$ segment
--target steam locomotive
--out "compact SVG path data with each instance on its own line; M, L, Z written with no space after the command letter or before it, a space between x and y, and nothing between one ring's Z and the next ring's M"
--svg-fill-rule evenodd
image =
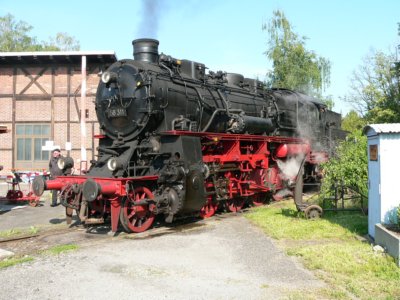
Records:
M84 224L99 224L110 218L112 231L117 231L120 225L126 232L141 232L151 227L156 215L162 215L166 222L189 215L212 216L218 208L225 208L230 211L238 211L247 203L258 205L271 199L277 200L292 191L299 178L306 181L318 181L320 174L318 166L329 158L335 139L342 136L340 115L328 110L326 106L316 99L295 91L284 89L266 89L262 82L235 73L217 72L207 72L204 64L188 60L180 60L158 52L159 41L151 39L133 40L134 59L124 59L113 64L102 74L96 96L95 107L101 131L97 157L86 174L61 176L47 181L40 177L34 178L33 189L36 195L40 195L46 190L59 190L61 202L67 209L68 217L75 210ZM59 167L65 170L73 166L73 160L67 157L60 160Z

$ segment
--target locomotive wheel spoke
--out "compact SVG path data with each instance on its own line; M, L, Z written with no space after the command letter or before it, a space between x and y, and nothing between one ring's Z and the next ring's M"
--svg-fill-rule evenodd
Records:
M200 212L200 217L203 218L208 218L214 215L218 207L216 204L212 203L212 198L209 198L207 201L207 202L203 207Z
M265 194L255 194L252 198L252 202L254 206L260 206L264 204L265 202L265 198L266 198Z
M126 217L130 220L131 219L133 219L133 217L136 213L136 211L134 210L130 211L132 212Z
M243 208L244 204L244 199L242 198L235 198L233 199L227 200L226 204L227 210L231 211L232 212L237 212L241 210Z
M129 218L129 224L132 224L130 225L135 226L137 223L137 218L135 217L131 218Z
M149 205L140 205L136 206L135 202L145 199L152 199L153 195L150 190L144 187L139 187L134 190L133 195L128 195L123 201L123 206L121 210L120 219L122 225L126 231L131 232L142 232L148 229L152 226L155 217L154 213L150 211Z

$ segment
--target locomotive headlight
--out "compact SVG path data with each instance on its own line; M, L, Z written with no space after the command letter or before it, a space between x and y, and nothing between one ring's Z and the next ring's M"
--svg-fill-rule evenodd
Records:
M123 166L119 159L117 158L110 158L107 163L107 168L111 171L113 172L122 168Z
M117 79L117 74L113 72L106 71L102 74L101 78L102 82L106 84L113 82L115 82Z
M57 162L57 165L60 170L63 170L64 169L65 163L64 158L60 158Z
M62 157L57 161L57 165L59 169L64 171L64 170L72 168L74 166L74 162L72 158L70 157Z

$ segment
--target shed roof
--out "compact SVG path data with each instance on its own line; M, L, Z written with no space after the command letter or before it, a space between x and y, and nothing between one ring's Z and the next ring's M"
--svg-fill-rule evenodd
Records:
M112 63L118 60L114 51L46 51L44 52L0 52L0 65L31 64L60 63L71 64L80 64L82 55L87 57L87 63Z
M370 136L371 135L378 135L384 133L400 133L400 123L387 123L383 124L372 124L368 125L363 128L363 134L368 135L369 132L371 132Z

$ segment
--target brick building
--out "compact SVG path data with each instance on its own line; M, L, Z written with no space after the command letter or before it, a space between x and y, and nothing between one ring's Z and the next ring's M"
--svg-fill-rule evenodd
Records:
M81 156L81 129L80 118L82 75L82 68L86 73L86 97L84 113L86 120L86 152L87 160L94 158L97 142L93 137L99 131L94 104L95 96L99 78L98 74L109 65L116 61L116 54L111 51L82 52L38 52L0 53L0 124L7 127L8 132L0 135L0 165L5 166L1 174L9 173L11 169L22 170L43 170L48 168L49 152L42 150L42 146L48 141L53 141L55 145L59 145L64 155L70 155L77 163ZM67 151L65 149L67 142L71 143L71 150Z

